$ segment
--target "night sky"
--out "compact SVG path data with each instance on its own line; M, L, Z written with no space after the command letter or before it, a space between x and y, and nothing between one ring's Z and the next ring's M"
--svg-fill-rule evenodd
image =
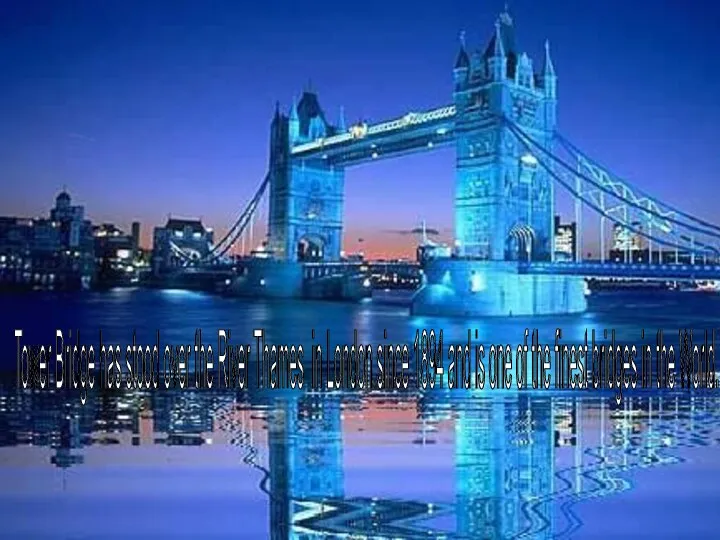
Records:
M164 223L167 216L200 217L219 232L233 221L261 180L267 168L269 125L277 99L286 110L308 84L316 91L329 119L335 121L344 105L348 122L385 120L452 102L452 68L462 29L471 48L485 46L502 3L476 0L332 2L321 0L306 3L270 0L260 2L0 1L0 215L44 216L63 185L94 222L113 222L127 229L132 220L142 221L147 246L153 226ZM544 39L548 37L559 80L559 129L577 145L647 191L716 223L718 145L720 80L720 8L708 1L656 0L551 1L517 0L510 3L519 47L541 64ZM366 252L378 256L412 254L414 239L397 233L417 226L422 218L450 238L453 222L454 151L450 149L362 166L347 172L345 248L353 251L362 236ZM558 209L568 217L567 206L561 198Z

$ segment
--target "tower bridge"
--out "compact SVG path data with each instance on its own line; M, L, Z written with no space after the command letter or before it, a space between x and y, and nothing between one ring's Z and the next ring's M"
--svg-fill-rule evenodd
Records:
M345 169L361 163L454 146L456 153L455 194L455 243L453 257L431 260L425 269L426 283L413 299L413 313L458 316L567 313L585 310L584 276L623 277L666 277L674 279L720 279L720 266L695 267L695 261L717 260L720 250L720 228L646 194L598 163L565 138L557 128L558 78L547 41L541 61L536 63L516 44L514 19L505 11L499 15L484 47L472 51L462 38L452 72L452 102L430 110L410 112L387 121L346 126L342 113L336 124L329 121L315 92L305 91L285 114L278 105L271 123L269 170L255 195L225 236L199 264L221 261L235 243L250 231L262 197L268 195L268 251L274 263L264 262L242 280L241 289L250 294L301 295L310 278L328 273L307 269L307 264L324 265L341 261L344 219ZM604 265L608 224L615 224L645 239L651 262L654 250L667 249L690 254L691 265ZM578 233L574 265L554 261L554 221L555 191L558 187L572 196ZM584 213L599 220L600 266L582 262Z

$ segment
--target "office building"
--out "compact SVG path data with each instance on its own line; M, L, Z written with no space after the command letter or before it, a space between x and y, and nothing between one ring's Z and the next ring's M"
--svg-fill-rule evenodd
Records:
M560 216L555 215L555 236L554 241L555 261L576 261L577 237L577 226L575 222L564 224L560 222Z

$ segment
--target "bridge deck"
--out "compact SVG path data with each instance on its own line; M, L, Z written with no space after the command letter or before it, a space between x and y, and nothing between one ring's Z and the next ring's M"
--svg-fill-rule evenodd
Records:
M521 273L532 274L574 275L578 276L602 278L625 278L675 280L720 280L720 265L658 264L639 264L587 262L556 262L552 263L540 262L520 263L519 269Z
M454 128L455 110L454 105L422 113L411 113L399 119L379 124L354 126L346 133L298 145L292 148L291 153L293 159L323 159L329 164L346 166L359 164L366 161L396 156L424 149L443 146L454 142Z

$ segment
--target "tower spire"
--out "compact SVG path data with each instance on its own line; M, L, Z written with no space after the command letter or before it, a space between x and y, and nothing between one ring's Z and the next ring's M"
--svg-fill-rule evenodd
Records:
M549 40L546 39L545 44L545 53L544 76L556 76L550 53L550 47Z
M493 55L498 58L505 58L505 53L501 30L501 22L499 18L495 24L495 34L494 51Z
M546 40L545 45L545 58L542 78L546 97L552 100L556 99L557 93L557 78L550 54L549 40Z
M503 32L500 19L495 21L495 33L493 39L489 45L487 55L488 70L492 80L497 81L505 79L507 75L507 59L504 41L503 40ZM492 53L488 52L492 46Z
M291 106L290 116L290 120L293 121L299 120L298 119L297 104L296 99L297 98L293 97L292 108Z
M470 60L465 47L465 30L461 31L459 36L460 44L460 49L457 56L454 66L456 70L467 69L470 65Z
M342 133L343 133L347 130L346 127L344 108L342 105L340 108L340 111L338 125L338 130Z
M290 113L290 117L288 121L288 132L289 138L291 145L295 143L300 137L300 123L297 108L297 104L295 96L293 96L293 100L292 107Z
M513 24L513 20L509 10L509 3L505 2L503 11L500 15L499 17L499 21L504 24L509 26Z

